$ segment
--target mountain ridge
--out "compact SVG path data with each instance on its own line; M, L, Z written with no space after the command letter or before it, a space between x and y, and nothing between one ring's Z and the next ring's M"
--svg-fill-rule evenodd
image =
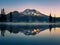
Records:
M7 22L9 22L11 18L10 17L10 13L12 13L12 22L49 22L49 16L46 15L34 9L25 9L25 10L21 12L15 11L11 12L7 14L6 13ZM60 17L58 18L55 17L55 19L58 23L60 21ZM51 21L54 21L54 17L52 17L53 20ZM1 18L1 14L0 16Z

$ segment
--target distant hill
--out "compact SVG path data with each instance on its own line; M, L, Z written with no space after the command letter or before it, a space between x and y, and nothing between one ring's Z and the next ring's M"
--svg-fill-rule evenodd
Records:
M13 20L12 18L13 22L48 22L48 19L49 17L41 13L40 12L33 9L28 9L24 10L25 11L18 13L20 12L16 11L12 12L12 14ZM8 12L7 16L7 20L8 22L10 20L9 16L10 18L10 14Z
M12 22L49 22L49 16L46 15L34 9L26 9L22 12L14 11L12 13ZM11 21L10 20L10 13L8 13L7 15L6 13L7 22ZM59 18L55 18L56 23L57 22L60 22L60 16ZM52 17L52 22L54 22L54 17ZM1 18L1 14L0 16Z

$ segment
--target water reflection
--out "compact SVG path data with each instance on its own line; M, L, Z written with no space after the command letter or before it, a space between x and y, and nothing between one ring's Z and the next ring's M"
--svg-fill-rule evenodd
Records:
M52 25L49 25L49 27L50 33L52 29Z
M11 33L12 33L16 34L20 32L24 34L25 35L35 35L47 29L49 29L50 33L52 29L53 28L60 27L60 25L51 25L53 24L49 25L14 25L10 24L12 25L0 24L0 26L1 36L5 36L5 32L8 31Z
M1 26L0 24L1 36L4 36L6 28L6 25L2 24Z

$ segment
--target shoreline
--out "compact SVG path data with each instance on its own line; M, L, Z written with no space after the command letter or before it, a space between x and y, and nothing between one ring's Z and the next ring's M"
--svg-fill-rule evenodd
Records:
M59 25L60 23L41 23L37 22L33 23L34 22L30 23L28 23L24 22L26 23L22 22L0 22L0 24L4 24L11 25Z

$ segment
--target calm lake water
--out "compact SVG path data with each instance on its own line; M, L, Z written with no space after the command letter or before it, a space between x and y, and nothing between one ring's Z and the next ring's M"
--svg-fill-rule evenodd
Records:
M56 24L52 25L54 24L46 25L15 25L9 24L11 25L4 24L0 24L0 45L60 45L60 25L59 24L55 25Z

